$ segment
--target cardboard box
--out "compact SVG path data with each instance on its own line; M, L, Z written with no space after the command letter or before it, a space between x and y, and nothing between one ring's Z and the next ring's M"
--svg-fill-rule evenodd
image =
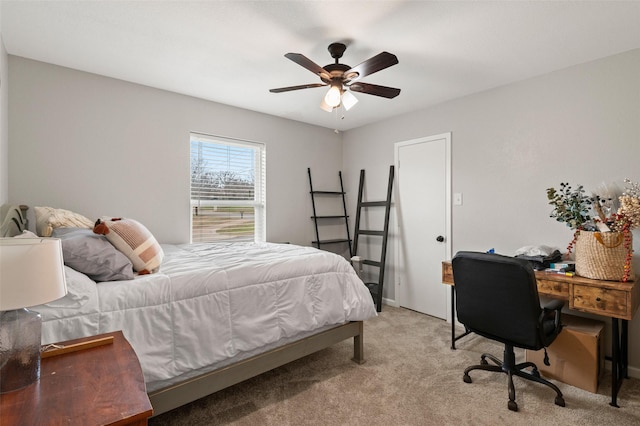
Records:
M586 318L563 314L561 320L564 328L547 350L551 366L546 366L543 361L544 357L544 350L535 351L525 350L526 361L534 362L542 376L548 379L554 379L591 392L596 393L601 375L604 370L604 338L603 333L605 325L603 322Z

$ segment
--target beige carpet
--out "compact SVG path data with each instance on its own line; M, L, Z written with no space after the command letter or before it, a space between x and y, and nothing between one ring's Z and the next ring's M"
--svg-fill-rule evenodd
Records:
M385 425L607 425L640 425L640 381L636 379L625 380L618 401L621 408L610 407L610 376L606 373L597 395L556 381L565 397L566 408L554 405L555 392L545 386L515 377L517 412L508 411L506 375L479 371L471 373L473 384L464 383L462 379L464 367L478 363L481 352L489 352L501 358L502 346L478 336L470 335L459 341L455 351L450 349L450 326L443 321L408 310L384 306L380 316L365 323L365 364L358 365L350 361L352 354L351 340L339 344L190 404L151 419L150 425ZM525 355L519 351L518 362Z

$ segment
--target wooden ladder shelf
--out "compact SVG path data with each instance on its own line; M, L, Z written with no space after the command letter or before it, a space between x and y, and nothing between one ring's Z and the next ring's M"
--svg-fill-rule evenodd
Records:
M390 165L386 200L382 201L362 201L365 175L365 169L361 170L360 175L357 210L355 225L355 231L353 247L353 255L357 257L359 238L361 236L367 236L382 237L382 244L380 260L363 259L362 264L379 268L378 282L365 282L375 302L377 311L380 312L382 304L382 296L385 268L390 213L394 173L394 166ZM384 207L385 209L383 230L366 230L360 229L360 222L362 209L371 207Z
M308 175L311 198L312 202L313 214L310 218L314 221L316 240L311 242L319 249L321 249L323 245L333 245L343 243L347 243L350 257L352 256L352 241L350 236L347 213L345 195L341 171L338 172L340 185L340 191L322 191L314 190L312 182L311 171L308 167ZM327 219L332 220L339 219L343 219L344 221L346 233L346 238L320 239L319 222L326 222ZM331 197L341 197L343 213L338 215L318 215L316 207L316 197L321 198L326 196Z

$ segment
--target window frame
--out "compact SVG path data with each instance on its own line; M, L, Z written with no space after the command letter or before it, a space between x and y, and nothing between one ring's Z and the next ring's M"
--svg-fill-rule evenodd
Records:
M190 207L190 230L189 241L193 243L194 231L193 222L195 207L252 207L254 211L254 242L266 242L266 147L264 143L195 132L190 132L189 143L189 167L190 175L189 179ZM201 200L192 198L193 182L193 163L194 159L192 147L194 142L205 143L221 146L226 146L255 149L255 155L253 169L254 180L253 191L254 196L253 200ZM232 238L206 242L213 243L217 242L230 243L234 242Z

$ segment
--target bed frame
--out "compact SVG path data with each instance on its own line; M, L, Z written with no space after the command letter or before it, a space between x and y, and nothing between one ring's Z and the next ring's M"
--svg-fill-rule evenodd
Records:
M28 207L24 205L18 206L14 205L5 204L0 207L0 237L12 237L19 234L28 227L27 218L27 213Z
M365 363L363 351L363 321L353 321L271 350L222 368L159 390L153 391L148 393L153 409L153 416L158 415L251 378L308 355L352 337L354 341L354 355L352 359L356 363L361 364Z
M364 364L363 330L363 321L356 321L343 324L293 342L284 345L224 367L201 375L148 393L153 409L153 416L158 415L206 396L281 366L353 337L354 353L352 360L359 364ZM3 205L0 209L0 236L15 236L27 228L27 214L28 206L23 205L17 206Z

